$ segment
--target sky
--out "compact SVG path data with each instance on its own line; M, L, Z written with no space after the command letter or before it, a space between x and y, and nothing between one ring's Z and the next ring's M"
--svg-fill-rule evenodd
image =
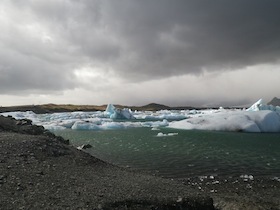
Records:
M27 0L0 0L0 106L55 103L60 104L90 104L99 105L104 104L143 105L154 102L172 106L227 106L248 105L262 97L267 103L274 97L280 97L280 0L274 0L174 0Z

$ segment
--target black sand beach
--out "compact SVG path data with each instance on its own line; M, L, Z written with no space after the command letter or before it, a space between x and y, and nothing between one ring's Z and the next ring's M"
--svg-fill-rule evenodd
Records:
M230 180L219 180L215 183L211 180L192 179L182 180L170 180L111 165L71 146L63 139L55 136L41 127L32 125L30 121L26 120L17 121L13 119L0 116L0 209L7 209L280 209L280 182L262 177L247 181L241 180L237 182L235 177Z

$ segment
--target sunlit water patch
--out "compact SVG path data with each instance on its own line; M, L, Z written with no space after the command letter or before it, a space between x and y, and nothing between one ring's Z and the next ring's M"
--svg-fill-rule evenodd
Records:
M184 178L189 177L210 175L225 176L239 176L243 174L252 174L256 176L280 177L280 133L243 133L184 130L180 130L163 128L159 130L152 130L149 128L129 128L131 129L115 130L86 131L68 130L55 131L55 134L60 135L70 140L73 145L78 146L85 144L90 144L94 147L86 150L92 155L111 163L121 166L125 166L146 171L150 171L164 177ZM159 133L167 135L158 135Z

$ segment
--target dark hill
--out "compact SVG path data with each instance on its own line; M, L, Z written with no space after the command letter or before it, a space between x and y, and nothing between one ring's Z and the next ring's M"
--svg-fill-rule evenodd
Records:
M276 97L274 97L268 104L268 105L279 106L280 106L280 99Z
M167 110L165 109L170 110L171 108L171 107L160 104L155 103L151 103L143 106L130 106L118 105L114 105L115 107L120 108L128 108L132 110L145 111L152 111Z
M150 111L164 110L171 109L169 108L171 107L160 104L154 103L150 103L150 104L142 106L143 107L139 107L140 109Z

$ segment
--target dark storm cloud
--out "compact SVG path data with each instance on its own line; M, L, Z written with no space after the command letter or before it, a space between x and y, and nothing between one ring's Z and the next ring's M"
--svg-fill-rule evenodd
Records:
M60 90L74 88L80 85L75 79L74 70L87 66L98 67L105 71L112 71L128 80L133 81L147 80L187 74L199 74L204 70L210 71L231 70L257 64L275 62L279 59L280 51L280 1L274 0L218 0L214 1L190 0L122 0L118 1L108 0L98 0L62 1L58 0L44 1L23 0L19 1L2 1L0 12L0 75L0 93L12 91L35 90Z
M280 31L278 26L280 22L280 1L243 1L239 0L235 1L224 0L216 1L203 1L199 0L187 1L128 1L121 1L122 4L110 2L110 18L114 20L113 25L115 30L128 42L127 47L127 57L133 52L134 56L130 64L132 68L126 68L127 62L123 62L123 68L134 73L149 77L154 76L163 76L192 73L198 73L204 68L211 70L228 69L233 69L260 63L272 62L279 59L280 49Z

